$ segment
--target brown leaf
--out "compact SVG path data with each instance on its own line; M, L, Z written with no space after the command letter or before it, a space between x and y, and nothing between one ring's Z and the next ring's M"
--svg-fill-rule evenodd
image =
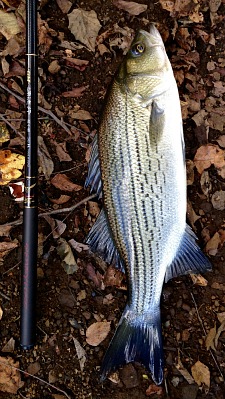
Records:
M208 196L212 189L212 186L211 179L210 179L208 171L204 170L202 174L200 180L201 188L203 193L208 197Z
M98 33L101 27L101 25L94 10L88 11L84 10L80 8L79 9L75 9L68 15L69 23L69 28L72 33L78 41L79 41L89 48L91 51L95 51L95 44Z
M60 190L72 192L75 191L80 191L83 187L79 185L75 184L64 174L57 174L52 178L51 182L55 187L60 189Z
M124 287L124 283L125 275L121 271L110 265L107 269L104 276L104 284L106 287L109 286L115 286L121 289L126 289L125 285Z
M53 60L49 65L48 70L51 74L56 74L61 68L57 60Z
M93 119L91 115L88 111L83 110L79 110L74 112L75 111L70 112L70 114L71 118L81 120L88 120Z
M211 239L207 242L206 247L206 252L210 255L215 256L217 253L220 242L220 236L218 232L216 232Z
M220 210L224 210L225 208L225 191L221 190L220 191L216 191L212 196L212 199L211 199L214 209Z
M159 386L157 386L154 384L150 384L145 393L146 393L146 396L156 395L155 394L160 397L161 396L162 398L163 394L163 388Z
M54 164L47 148L44 141L42 136L38 136L38 147L39 165L40 165L39 168L43 172L46 179L49 180L50 177L54 169Z
M71 199L71 196L65 195L60 195L60 197L56 199L53 199L49 198L50 201L55 204L61 205L67 202Z
M117 0L113 0L113 5L120 9L121 9L128 12L130 15L134 15L135 16L140 14L146 11L147 9L147 5L145 4L141 4L131 1Z
M208 281L202 276L199 274L195 274L191 273L190 276L192 280L194 285L205 286L209 285L208 284Z
M194 226L197 220L200 219L200 216L196 214L190 201L188 199L187 204L187 216L190 223L193 229L195 229L195 226Z
M203 384L207 387L209 388L210 386L210 372L207 366L202 363L199 361L198 361L191 367L192 375L196 383L200 386Z
M5 257L10 252L14 249L18 247L19 244L17 240L14 240L14 242L0 242L0 259Z
M218 341L220 336L223 331L225 331L225 321L223 321L217 331L215 338L215 345L216 349L218 345Z
M92 280L96 287L103 289L104 288L103 283L103 277L97 270L97 274L94 267L91 263L88 263L86 267L86 271L87 271L89 279Z
M225 285L221 284L217 282L215 282L210 286L214 289L217 289L223 291L225 291Z
M13 352L15 348L15 340L12 336L10 339L4 346L1 350L1 351L5 353L6 351L6 353Z
M66 149L66 142L58 143L55 141L53 141L56 147L56 153L61 163L62 162L68 162L72 160L72 159L68 153Z
M82 86L80 87L76 87L71 90L72 91L63 92L61 95L64 97L78 97L82 96L83 92L86 90L86 86Z
M183 365L180 359L180 356L178 356L178 361L176 365L175 365L177 369L189 384L193 384L194 382L194 380L188 371Z
M216 336L216 323L215 326L209 330L208 334L207 334L205 342L207 350L211 349L210 348L214 350L215 352L216 348L215 350L214 340Z
M8 237L12 228L12 226L8 225L7 226L1 225L0 226L0 237Z
M29 364L28 368L27 369L28 373L29 373L33 375L37 374L40 371L41 367L39 362L35 361L35 362Z
M11 12L5 12L2 10L0 10L0 33L5 36L6 39L8 40L12 37L19 33L21 30L18 23L15 13Z
M56 0L56 2L58 6L64 14L67 14L69 11L72 5L72 3L68 0Z
M110 328L111 322L103 321L101 321L91 324L86 331L86 340L89 345L93 346L97 346L106 338L110 331Z
M99 215L100 211L100 209L98 203L93 201L88 201L88 206L89 212L91 216L96 217Z
M199 148L198 149L194 158L194 162L197 169L200 174L206 169L210 167L213 163L214 164L216 168L221 168L225 166L225 155L224 157L225 152L216 145L208 144L209 145L204 145Z
M0 357L0 389L2 392L6 392L14 394L16 394L19 388L21 388L24 384L25 383L21 381L20 371L14 369L13 367L19 367L19 362L15 362L11 357Z
M70 57L64 57L67 66L73 67L78 70L83 71L84 71L89 63L89 61L88 60L84 60Z

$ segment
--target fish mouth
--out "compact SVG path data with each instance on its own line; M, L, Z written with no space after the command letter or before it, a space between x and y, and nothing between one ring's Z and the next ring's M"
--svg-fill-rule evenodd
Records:
M145 36L149 43L151 47L162 46L164 46L161 36L155 25L152 23L151 22L149 32L142 30L140 30L140 33L144 36Z

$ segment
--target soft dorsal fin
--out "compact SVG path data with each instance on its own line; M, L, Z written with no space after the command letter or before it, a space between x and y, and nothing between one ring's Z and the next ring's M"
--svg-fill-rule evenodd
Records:
M96 221L92 227L85 241L89 245L92 252L97 252L101 258L105 261L110 264L116 267L122 271L124 271L123 263L117 250L114 244L104 209L102 209Z
M172 278L182 275L193 273L203 273L212 269L212 265L208 259L204 254L196 243L197 238L190 226L186 225L186 229L177 252L177 254L173 261L167 268L165 276L165 283Z
M102 186L101 175L99 157L98 148L98 144L97 135L95 135L95 136L92 143L92 147L91 156L88 168L88 175L85 182L85 187L86 189L89 185L90 187L90 192L96 192L99 198L101 198L102 194Z

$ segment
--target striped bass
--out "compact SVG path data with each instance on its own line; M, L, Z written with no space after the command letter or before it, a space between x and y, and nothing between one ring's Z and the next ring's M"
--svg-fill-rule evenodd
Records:
M103 195L103 209L88 235L87 242L92 250L98 253L109 263L126 270L128 281L128 301L113 338L105 355L102 366L102 379L123 364L137 360L151 372L154 383L159 384L163 381L163 352L160 313L160 300L163 282L182 274L203 272L211 269L211 264L196 243L196 237L190 227L186 225L186 177L183 132L179 96L171 65L167 56L162 39L156 27L152 24L149 32L141 30L137 33L129 50L116 75L110 90L100 124L98 137L94 140L86 185L91 185L91 191L95 191L99 196Z

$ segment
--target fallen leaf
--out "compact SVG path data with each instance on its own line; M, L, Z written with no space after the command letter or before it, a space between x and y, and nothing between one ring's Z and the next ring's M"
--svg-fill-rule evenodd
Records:
M225 291L225 285L221 284L217 282L215 282L210 286L214 289L217 289L223 291Z
M7 255L14 249L18 247L19 245L18 241L15 239L12 243L11 241L9 242L0 242L0 260L4 258Z
M74 295L68 290L64 289L60 291L59 298L59 302L61 305L61 306L70 308L70 309L74 308L75 304L75 300Z
M72 159L68 153L66 147L66 142L60 143L58 143L54 141L53 143L55 144L56 148L56 153L61 163L62 162L67 162L72 160Z
M48 381L50 384L54 384L57 380L58 382L58 377L56 371L53 369L52 368L49 372L48 377Z
M86 86L82 86L80 87L76 87L69 91L65 92L64 91L61 95L64 97L78 97L82 96L83 92L86 90Z
M38 168L40 169L39 172L42 171L45 177L48 181L54 169L54 164L49 153L47 148L42 137L40 136L38 136L38 157L40 167Z
M65 239L61 238L58 241L57 252L59 255L62 261L62 265L64 269L68 275L72 274L78 270L78 267L73 254L70 246Z
M217 254L218 249L220 242L220 236L218 232L216 232L213 236L207 243L205 249L208 254L214 256Z
M103 282L103 276L97 271L96 273L94 266L90 263L88 263L86 267L86 268L88 275L89 279L94 283L96 287L101 289L105 288Z
M91 216L96 217L99 215L100 211L100 209L98 203L93 201L88 201L88 205L89 213Z
M35 361L35 362L29 364L27 368L28 373L29 373L33 375L37 374L40 371L41 367L39 362Z
M10 232L12 228L12 226L8 225L7 226L3 225L0 225L0 237L9 237Z
M58 6L64 14L67 14L71 8L72 4L69 0L56 0L56 2Z
M221 313L217 313L217 317L220 323L222 324L225 320L225 312L219 312Z
M74 68L79 70L80 71L84 71L89 63L89 61L88 60L84 60L70 57L64 57L65 61L66 61L66 65L69 66L74 67Z
M57 237L54 236L54 238L57 238L63 234L67 227L67 226L63 221L56 219L55 218L55 222L57 227L55 230L56 234L57 232Z
M81 253L83 251L87 251L89 248L89 246L85 244L78 242L73 239L71 239L68 241L69 243L72 247L73 248L79 253Z
M209 285L208 284L208 281L202 276L200 275L202 274L195 274L191 273L190 276L192 280L194 285L205 286Z
M206 349L209 350L210 348L214 350L214 351L216 350L214 342L214 340L216 336L216 324L214 327L210 329L206 337L205 343L206 345Z
M61 205L67 202L71 199L71 196L65 195L60 195L60 197L56 199L53 199L49 198L50 201L55 204Z
M194 162L197 169L200 174L206 169L209 168L213 163L216 168L220 168L225 167L225 160L224 151L217 146L217 145L207 144L209 145L204 145L198 148L194 158Z
M110 331L110 328L111 322L103 321L101 321L91 324L86 331L86 340L89 345L93 346L97 346L106 338Z
M201 175L200 182L202 191L208 198L208 196L212 189L212 186L211 179L210 179L208 171L204 170L202 174Z
M1 350L1 351L5 353L6 352L13 352L15 348L15 340L12 336L9 340L4 346Z
M72 111L69 113L71 118L81 120L88 120L93 119L91 115L88 111L83 110L80 110L76 111Z
M17 361L13 361L15 360L10 357L0 357L0 389L2 392L6 392L14 394L18 393L16 392L25 384L21 380L20 372L14 368L13 367L19 368L19 362Z
M128 12L130 15L134 15L135 16L140 14L146 11L148 6L145 4L141 4L131 1L118 0L114 0L113 3L113 5L120 9L121 9Z
M55 74L58 73L61 68L57 60L53 60L49 65L48 70L51 74Z
M193 208L192 204L188 199L187 204L187 216L190 223L193 229L195 229L195 226L194 226L197 220L201 218L200 216L196 214Z
M213 194L211 199L214 209L220 210L224 210L225 208L225 191L221 190L219 191L217 191Z
M150 384L145 393L147 397L148 396L154 395L156 394L157 396L161 396L162 398L163 392L163 388L159 386L157 386L154 384Z
M207 387L209 388L210 386L210 372L208 367L199 361L198 361L191 367L192 375L196 383L200 386L203 384Z
M84 44L89 49L92 51L95 51L95 45L97 36L100 29L101 25L94 10L86 11L80 8L81 9L76 9L71 12L68 16L69 22L69 28L70 30L77 40Z
M176 365L175 365L177 369L189 384L193 384L194 383L194 379L193 378L186 368L183 365L180 359L180 356L178 356L178 361Z
M200 126L205 124L205 118L207 117L208 113L203 109L201 110L191 118L195 121L195 122L197 126Z
M115 286L121 289L126 289L125 285L124 284L125 275L121 271L110 265L105 272L103 281L105 286Z
M85 370L84 369L84 366L87 358L86 353L86 352L82 347L78 340L76 338L72 337L73 339L74 344L76 351L80 366L81 371Z
M221 135L221 137L220 135L216 141L217 141L217 143L221 146L219 147L225 148L225 135Z
M21 171L24 166L25 162L25 158L24 156L19 154L13 153L9 150L1 150L0 153L0 185L5 185L9 183L12 180L16 179L20 177L22 173Z
M8 40L17 34L21 31L21 29L16 18L15 13L9 12L5 12L1 10L0 11L0 33L2 33L4 37Z
M225 321L223 321L217 331L215 338L215 345L216 349L218 345L218 340L222 332L225 331Z
M5 123L4 122L0 122L0 143L2 143L6 142L10 140L10 135Z
M52 178L51 182L55 187L60 189L61 190L72 192L80 191L83 187L79 185L75 184L64 174L57 174Z

